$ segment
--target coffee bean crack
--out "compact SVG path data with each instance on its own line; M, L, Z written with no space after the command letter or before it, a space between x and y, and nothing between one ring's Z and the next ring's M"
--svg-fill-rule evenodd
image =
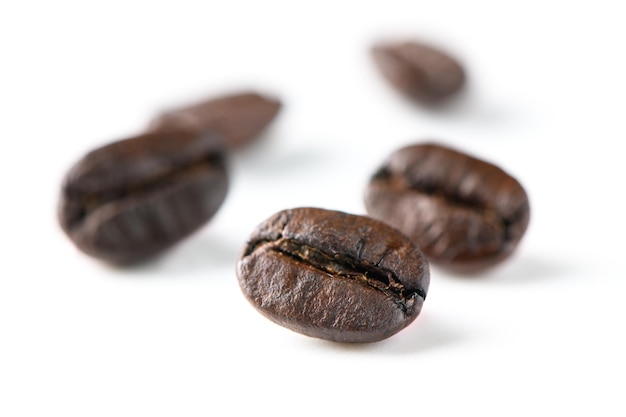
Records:
M129 198L135 198L157 192L163 190L165 185L169 184L174 185L179 182L176 180L187 175L192 175L194 171L223 169L224 165L223 157L220 153L217 152L204 155L195 160L183 165L173 165L167 170L159 174L135 183L131 184L111 190L96 192L88 192L72 191L71 188L66 190L68 200L72 201L73 209L67 220L68 229L73 229L79 226L88 217L90 213L107 204L116 201L120 201Z
M416 296L426 299L426 292L420 288L414 289L406 288L395 275L394 273L362 259L358 260L346 255L327 253L319 249L285 237L280 236L275 240L267 240L258 242L249 248L247 255L253 252L261 246L265 246L269 250L280 253L332 276L338 276L356 281L362 284L367 285L385 294L405 313L409 312L414 305Z
M385 166L373 175L372 179L376 180L389 182L392 186L401 189L411 190L416 193L425 195L437 200L441 201L450 206L457 207L465 210L477 212L485 219L490 219L491 223L500 225L502 232L502 238L505 242L514 239L511 229L524 214L524 207L521 207L510 216L503 216L496 208L492 207L487 203L478 199L449 192L434 184L426 182L416 182L410 181L401 176L395 175Z

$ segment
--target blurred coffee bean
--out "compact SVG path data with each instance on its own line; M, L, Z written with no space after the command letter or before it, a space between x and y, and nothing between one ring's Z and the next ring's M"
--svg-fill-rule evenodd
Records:
M153 120L148 127L148 131L155 131L178 130L183 129L200 133L217 132L222 141L222 146L227 150L235 150L245 146L258 137L261 133L279 113L282 104L276 99L253 92L247 92L211 98L191 105L165 112Z
M401 93L417 101L429 103L438 102L452 95L460 90L464 84L466 78L464 69L457 60L440 50L419 42L410 41L396 44L382 44L375 46L372 50L374 60L383 76Z
M150 133L115 142L89 152L71 168L63 183L59 207L59 218L62 228L79 249L94 257L114 263L125 264L140 261L155 255L170 247L198 229L213 217L225 199L228 184L225 160L216 135L169 131Z
M508 257L515 249L526 231L530 216L529 198L519 182L498 167L451 148L432 143L425 143L404 147L392 153L372 177L365 191L365 204L368 214L395 227L416 242L431 262L465 271L471 271L495 264Z

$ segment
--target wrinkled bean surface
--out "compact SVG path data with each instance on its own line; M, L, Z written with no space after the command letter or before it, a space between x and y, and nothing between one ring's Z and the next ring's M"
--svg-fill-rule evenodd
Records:
M518 181L498 167L451 148L432 143L407 146L392 153L373 176L365 191L365 205L370 216L386 222L404 233L417 243L431 262L467 270L484 267L497 263L510 255L516 247L527 229L530 213L528 196Z
M63 229L79 249L92 256L114 263L122 264L140 261L157 254L173 245L205 224L218 210L226 196L228 183L224 157L217 144L219 140L214 136L171 131L146 134L112 143L90 152L74 165L67 175L62 186L59 208L59 221Z
M294 331L313 337L340 342L374 342L390 337L411 323L419 314L429 286L429 270L427 262L418 247L396 230L383 223L367 217L316 208L298 208L279 212L258 226L251 236L237 266L237 274L242 291L255 308L271 320Z

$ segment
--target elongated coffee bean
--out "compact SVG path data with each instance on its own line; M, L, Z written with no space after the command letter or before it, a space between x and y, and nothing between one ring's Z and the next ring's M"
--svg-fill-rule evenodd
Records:
M369 215L386 222L404 233L420 246L429 261L466 271L478 269L495 264L509 256L517 246L528 226L530 215L529 201L526 193L518 181L496 166L453 149L432 143L424 143L405 147L392 153L373 176L365 192L365 205Z
M383 76L400 92L415 100L430 103L440 101L452 95L461 89L465 82L465 71L459 62L444 52L422 43L412 41L398 44L383 44L375 46L372 51L374 59Z
M277 213L258 226L251 236L237 265L237 274L242 291L255 308L272 321L292 330L312 337L342 342L375 342L389 337L407 326L419 315L429 286L429 267L420 249L401 233L383 223L367 217L316 208L298 208Z
M122 264L140 261L157 254L173 245L202 226L216 213L226 196L228 183L224 157L216 144L219 140L214 136L171 131L147 134L115 142L88 153L67 174L62 189L59 208L59 220L63 229L79 249L92 256L114 263Z
M201 133L217 132L222 140L222 145L228 150L237 149L243 147L256 138L270 123L277 115L281 107L281 103L275 99L252 92L242 93L222 96L210 99L164 113L152 121L148 129L152 131L185 129Z

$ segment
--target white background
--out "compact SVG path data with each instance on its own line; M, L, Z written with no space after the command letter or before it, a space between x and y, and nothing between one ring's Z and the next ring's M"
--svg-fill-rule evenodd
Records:
M321 1L0 1L0 120L1 124L0 205L0 416L411 415L438 416L624 415L626 294L623 143L625 139L626 27L619 1ZM234 272L237 257L253 227L278 210L300 206L314 206L364 214L362 195L369 176L392 150L425 139L437 139L499 165L520 180L531 196L532 224L514 257L502 266L470 280L432 267L430 290L421 315L411 326L386 341L368 345L341 345L309 338L279 327L261 316L241 295ZM255 146L231 157L231 189L217 216L202 230L154 262L131 269L114 269L78 252L57 226L55 214L58 191L64 173L85 151L139 132L156 111L192 100L247 88L280 97L285 108ZM377 39L426 39L456 55L467 66L470 83L466 93L444 109L429 110L408 104L381 79L370 58L369 48Z

